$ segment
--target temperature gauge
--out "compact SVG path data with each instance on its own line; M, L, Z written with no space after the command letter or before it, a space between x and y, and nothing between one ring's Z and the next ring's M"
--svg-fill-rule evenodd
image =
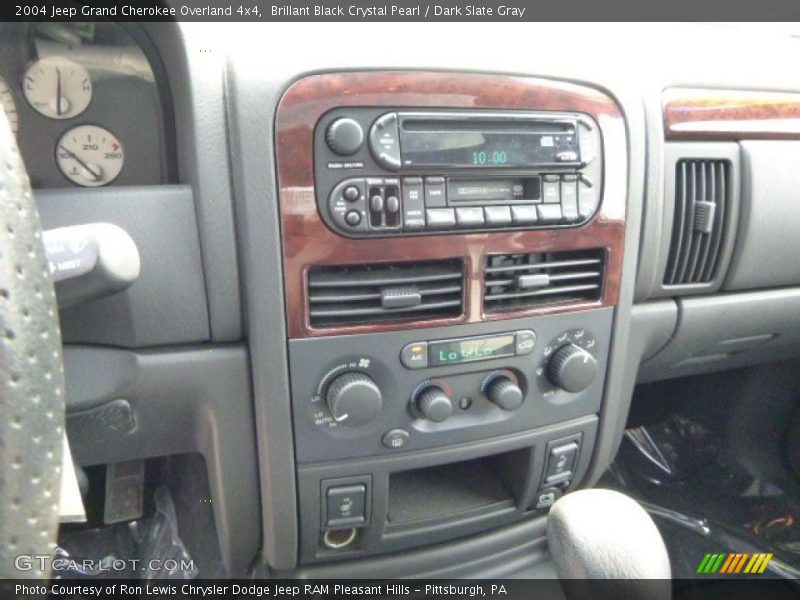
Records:
M81 125L68 130L60 139L56 148L56 161L62 173L71 181L82 186L94 187L108 184L118 176L123 166L124 160L124 152L121 144L113 134L107 130L98 126L90 125Z
M92 97L92 86L89 74L84 66L62 57L54 56L41 59L30 66L25 75L23 88L25 97L34 109L45 116L55 119L65 119L74 117L82 113L88 106Z

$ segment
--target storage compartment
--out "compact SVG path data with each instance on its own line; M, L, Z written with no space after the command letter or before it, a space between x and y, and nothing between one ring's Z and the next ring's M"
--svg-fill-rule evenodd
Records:
M800 212L796 211L797 191L800 186L800 142L780 141L746 141L741 143L743 158L742 207L737 242L729 272L723 287L727 290L740 290L795 285L800 284L800 262L796 257L797 241L800 237Z
M679 314L678 325L669 344L641 365L638 376L640 383L750 365L793 357L800 353L800 324L797 319L800 309L800 288L788 288L777 290L719 295L678 300Z
M389 476L389 493L386 532L405 530L433 523L451 523L480 516L515 510L517 503L521 502L528 476L532 450L528 448L507 453L430 467L393 473Z

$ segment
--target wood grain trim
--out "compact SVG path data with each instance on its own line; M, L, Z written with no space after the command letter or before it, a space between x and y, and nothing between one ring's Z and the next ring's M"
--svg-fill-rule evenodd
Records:
M664 118L665 136L666 140L722 140L733 141L751 139L800 139L800 93L783 93L759 91L693 89L686 88L669 88L663 93L662 100Z
M557 81L523 77L437 72L358 72L313 75L296 81L283 95L276 114L276 147L288 331L291 338L374 332L501 319L617 305L623 254L627 181L627 150L625 124L619 108L610 97L593 88ZM331 108L344 106L365 106L574 111L591 115L600 126L604 151L604 187L600 211L587 225L572 229L440 235L417 238L349 239L332 232L321 219L315 200L313 164L313 129L318 119ZM313 265L336 265L404 260L428 260L443 258L463 258L466 270L465 313L461 318L419 320L411 322L319 329L310 326L307 308L307 271ZM606 251L605 281L600 301L488 315L482 312L483 266L487 254L536 252L600 248Z

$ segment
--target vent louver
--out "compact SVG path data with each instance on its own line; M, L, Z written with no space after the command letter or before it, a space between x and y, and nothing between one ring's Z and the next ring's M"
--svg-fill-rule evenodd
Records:
M600 299L603 269L603 250L594 250L489 256L486 263L485 278L484 308L488 313L549 304Z
M665 285L705 284L713 281L717 274L721 252L731 213L730 163L725 160L691 160L683 159L676 162L675 183L675 212L672 235L664 281Z
M461 260L361 265L312 268L309 273L309 305L311 327L327 327L368 324L379 322L461 316L463 306L463 264Z

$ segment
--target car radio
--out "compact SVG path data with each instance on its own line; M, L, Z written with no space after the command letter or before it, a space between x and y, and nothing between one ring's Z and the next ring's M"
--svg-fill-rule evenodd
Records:
M516 111L417 111L370 108L345 108L332 110L318 121L315 132L315 169L317 201L321 215L329 227L349 237L400 235L578 226L592 218L598 209L602 185L601 141L598 126L589 116L578 113L539 113Z

